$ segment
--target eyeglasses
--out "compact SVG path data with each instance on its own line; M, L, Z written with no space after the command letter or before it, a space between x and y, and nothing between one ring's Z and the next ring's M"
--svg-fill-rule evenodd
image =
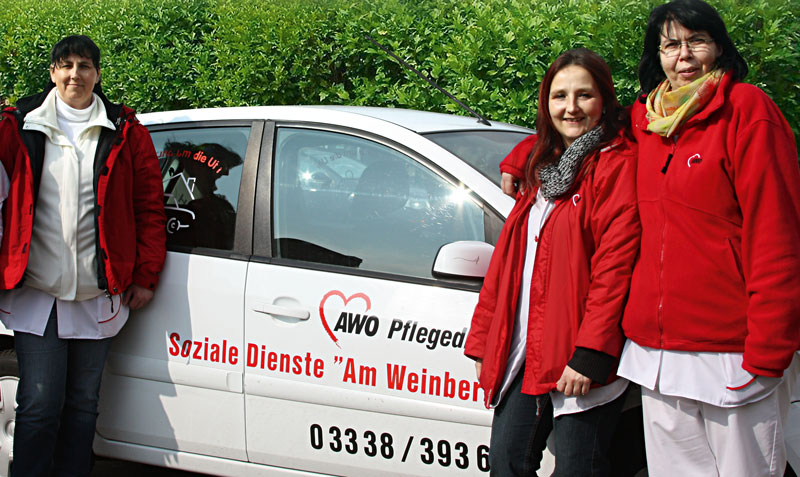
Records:
M666 57L674 57L679 55L683 45L685 44L692 53L704 52L709 51L711 45L714 41L713 39L702 37L695 38L692 38L686 41L673 40L669 40L664 43L659 45L658 50Z

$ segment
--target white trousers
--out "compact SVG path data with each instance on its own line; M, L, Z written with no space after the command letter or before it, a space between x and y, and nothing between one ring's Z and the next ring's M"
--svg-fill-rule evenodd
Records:
M642 387L642 400L649 477L709 477L713 476L734 477L783 476L786 463L783 424L786 419L790 402L792 384L788 378L765 398L755 402L736 407L723 408L691 399L664 395Z

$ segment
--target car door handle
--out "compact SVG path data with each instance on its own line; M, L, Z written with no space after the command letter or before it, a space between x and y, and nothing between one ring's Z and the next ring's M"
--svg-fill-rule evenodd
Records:
M289 308L276 305L262 303L256 308L254 308L254 311L261 313L281 316L294 318L300 320L308 320L310 317L310 313L308 310L293 308Z

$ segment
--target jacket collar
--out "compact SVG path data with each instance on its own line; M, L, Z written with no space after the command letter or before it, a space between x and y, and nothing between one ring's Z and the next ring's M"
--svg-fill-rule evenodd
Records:
M41 105L27 114L23 128L27 130L35 130L46 134L53 143L59 143L68 144L68 142L60 131L60 127L58 123L56 89L52 88ZM104 105L101 99L95 94L93 103L90 107L92 110L86 125L87 129L94 126L99 126L114 130L115 126L107 117Z
M678 134L683 130L705 120L712 114L721 108L725 103L726 99L729 95L729 91L734 83L732 72L728 71L724 75L714 93L714 95L709 102L703 109L699 111L684 124ZM644 94L639 97L638 101L643 104L638 108L633 109L638 112L633 119L634 127L647 131L647 126L649 122L647 118L647 111L645 106L647 94Z
M55 88L55 83L49 82L43 91L40 93L19 99L16 104L17 113L19 117L24 119L28 114L42 105L49 94L51 90ZM94 89L94 93L102 102L108 119L116 128L120 125L123 114L127 116L134 112L126 108L121 104L113 103L107 98L98 84Z
M41 106L51 90L56 86L53 84L45 88L45 90L40 93L19 99L16 104L17 114L23 118L33 110Z

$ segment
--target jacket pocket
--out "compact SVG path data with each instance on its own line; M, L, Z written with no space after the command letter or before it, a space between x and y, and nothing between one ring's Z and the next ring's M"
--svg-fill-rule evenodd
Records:
M738 273L740 278L744 281L744 277L741 259L740 248L741 250L741 241L730 237L727 237L726 241L733 263Z
M721 359L726 389L730 391L743 391L755 382L756 376L742 368L742 356L720 355Z
M106 296L101 296L96 299L97 311L96 316L99 324L104 324L113 321L119 316L123 306L122 303L122 294Z
M98 337L103 338L112 337L116 335L126 323L129 315L130 310L128 306L122 304L124 295L119 294L110 296L102 295L96 298L96 303L97 311L96 315L97 319L96 332Z
M755 375L742 368L743 356L737 353L721 353L719 357L724 376L725 386L724 397L721 403L721 407L729 407L738 406L757 401L769 395L781 381L781 378L773 378Z

